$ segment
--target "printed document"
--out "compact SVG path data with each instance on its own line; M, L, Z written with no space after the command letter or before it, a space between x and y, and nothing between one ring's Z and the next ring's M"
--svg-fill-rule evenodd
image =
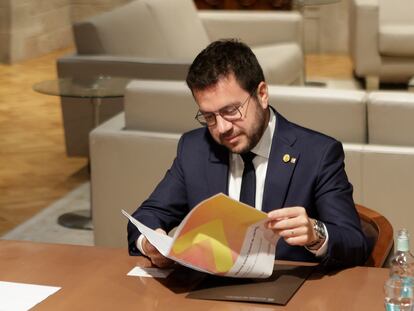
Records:
M220 193L201 202L186 216L177 229L173 237L159 233L149 228L132 217L122 209L122 212L138 229L161 254L183 265L199 271L217 275L244 278L267 278L272 274L275 255L275 246L279 237L274 234L272 230L266 228L267 214L245 204L232 199L225 195Z

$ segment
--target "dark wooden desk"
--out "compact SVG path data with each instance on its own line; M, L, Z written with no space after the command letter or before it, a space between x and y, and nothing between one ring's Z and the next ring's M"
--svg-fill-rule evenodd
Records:
M386 269L360 267L344 270L330 276L313 275L306 281L291 300L285 307L272 305L185 299L186 293L176 294L154 279L125 276L135 266L149 266L148 260L141 257L130 257L125 249L117 249L81 246L34 243L29 242L0 240L0 281L29 283L62 287L62 289L36 306L34 310L176 310L217 310L236 311L285 310L320 310L350 311L355 310L373 311L383 310L383 285L389 273Z

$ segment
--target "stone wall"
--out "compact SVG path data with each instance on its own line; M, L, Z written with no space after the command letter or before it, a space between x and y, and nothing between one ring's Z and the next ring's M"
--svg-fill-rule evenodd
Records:
M102 12L107 11L113 8L121 5L131 1L132 0L71 0L71 17L73 22L80 21L84 19Z
M72 23L80 20L111 9L132 0L0 0L0 62L5 63L13 63L38 56L49 52L55 50L73 45L73 38L71 30Z
M0 63L3 62L7 62L9 56L10 36L10 1L12 0L0 0Z
M40 55L59 48L66 47L72 43L70 12L69 0L0 0L3 3L8 2L6 10L8 25L3 34L8 39L5 45L1 44L1 61L10 63ZM0 10L5 9L2 6Z

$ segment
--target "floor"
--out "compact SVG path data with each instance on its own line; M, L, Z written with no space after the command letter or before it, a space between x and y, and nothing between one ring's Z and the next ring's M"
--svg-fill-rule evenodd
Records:
M61 50L38 58L12 65L0 64L0 235L8 231L29 218L88 179L85 159L73 158L66 157L60 108L59 98L38 94L32 90L32 85L39 81L56 78L55 63L56 58L70 50Z
M58 219L63 215L82 213L88 214L90 210L90 182L85 182L61 198L51 204L32 217L28 220L9 231L5 235L0 235L1 239L10 240L22 240L38 242L66 244L85 245L93 246L94 242L93 231L76 229L65 227L58 223Z
M66 195L89 179L86 167L87 163L86 159L78 158L68 158L65 153L64 141L59 98L35 93L32 89L33 84L39 81L56 78L55 62L56 58L72 51L65 49L48 54L38 58L12 65L0 64L0 236L27 220L60 198ZM355 83L352 79L352 68L350 58L344 55L307 55L306 60L307 80L323 80L335 81L345 88L353 88Z

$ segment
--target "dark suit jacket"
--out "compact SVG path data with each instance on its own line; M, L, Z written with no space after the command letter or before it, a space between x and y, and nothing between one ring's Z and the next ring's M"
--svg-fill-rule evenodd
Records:
M323 221L328 231L329 237L328 250L325 258L319 259L303 247L290 246L281 238L277 244L276 259L304 261L320 261L327 266L346 266L363 264L367 256L367 245L352 198L353 189L347 178L344 168L344 153L341 143L332 138L289 122L276 112L276 128L272 143L264 189L262 209L266 213L275 209L292 206L303 206L310 217ZM178 225L191 209L201 201L217 193L228 193L229 150L214 141L206 127L188 132L182 136L178 145L177 157L163 179L151 195L132 216L152 228L162 228L167 231ZM130 222L128 228L129 251L132 256L140 254L134 243L140 234ZM297 159L295 163L286 163L282 160L285 153Z

